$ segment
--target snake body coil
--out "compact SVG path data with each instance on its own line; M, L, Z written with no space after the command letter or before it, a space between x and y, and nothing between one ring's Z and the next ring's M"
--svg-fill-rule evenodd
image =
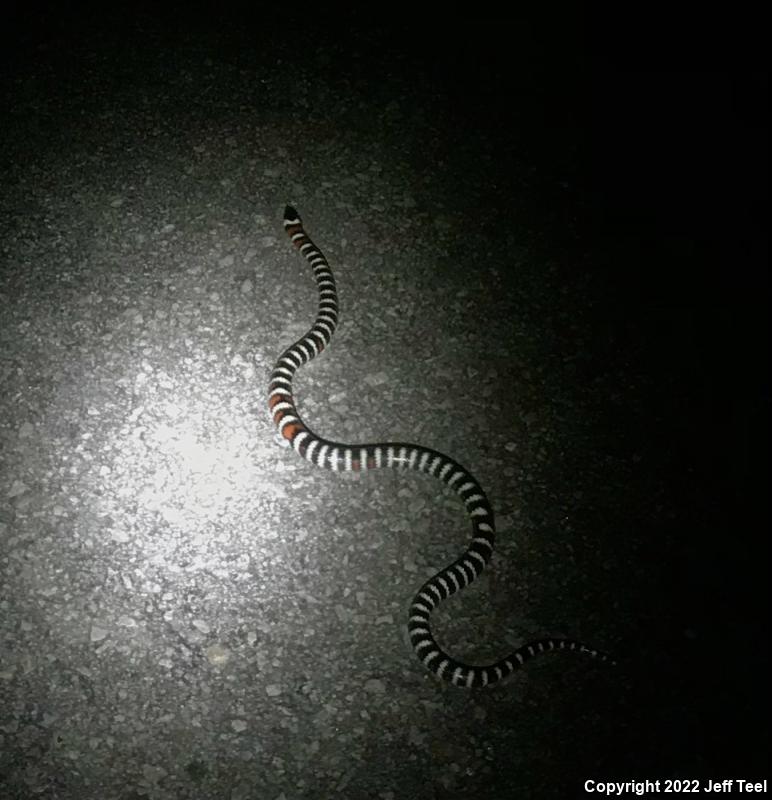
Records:
M608 655L574 640L549 638L531 642L491 665L475 666L460 662L443 651L434 639L430 627L430 614L441 602L470 584L481 574L492 556L495 533L494 514L483 489L471 473L453 459L433 449L410 443L377 443L353 445L326 440L312 432L299 415L293 395L292 380L298 368L312 359L328 346L338 323L338 300L334 277L325 257L304 231L300 217L293 207L287 206L284 213L284 226L293 244L310 264L318 287L319 302L316 320L307 333L283 352L274 366L269 383L269 407L279 432L299 455L317 466L335 471L360 471L383 468L410 469L431 474L453 489L462 500L472 523L472 536L467 548L453 563L438 572L423 584L410 604L408 624L409 637L416 654L425 667L437 676L458 686L469 688L490 685L507 677L536 654L554 650L574 650L605 661Z

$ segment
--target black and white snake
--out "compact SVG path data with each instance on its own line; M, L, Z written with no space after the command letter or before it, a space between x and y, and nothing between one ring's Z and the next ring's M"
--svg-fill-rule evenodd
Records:
M334 277L325 257L304 231L300 217L293 207L287 206L284 213L284 226L293 244L311 265L318 288L319 302L316 319L309 331L280 355L271 373L268 398L272 415L279 432L299 455L317 466L335 471L359 471L382 468L411 469L431 474L455 490L463 502L472 523L472 537L465 551L451 564L441 570L422 585L410 605L408 624L409 636L416 654L425 667L439 677L456 685L469 688L490 685L507 677L535 655L552 650L574 650L604 661L609 660L606 654L575 640L549 638L527 643L496 663L486 666L471 666L458 661L440 649L431 632L429 619L432 612L441 602L470 584L481 574L492 555L495 535L494 514L484 491L473 475L453 459L433 449L410 443L376 443L355 445L335 442L321 438L308 428L298 413L293 396L292 382L296 370L319 354L330 342L338 322L338 301Z

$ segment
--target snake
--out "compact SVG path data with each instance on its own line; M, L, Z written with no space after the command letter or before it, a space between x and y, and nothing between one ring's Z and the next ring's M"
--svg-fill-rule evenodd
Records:
M471 521L471 538L463 552L453 561L424 582L415 595L409 607L407 625L409 639L417 657L426 669L437 677L458 687L471 688L490 686L507 678L535 656L552 651L577 651L600 661L611 661L608 654L576 640L567 638L545 638L528 642L494 663L486 665L471 665L452 657L437 643L430 626L431 613L444 601L472 583L488 565L494 550L495 528L494 512L484 490L472 473L455 460L441 452L419 444L392 442L353 444L330 441L314 433L303 420L296 406L293 381L296 371L316 357L329 345L338 324L339 304L335 278L325 256L309 237L295 208L289 204L284 210L284 228L294 246L310 265L318 291L318 308L315 322L305 334L282 352L272 369L268 390L268 404L279 442L292 448L299 456L317 467L340 472L357 472L376 469L416 470L433 476L452 489L460 498Z

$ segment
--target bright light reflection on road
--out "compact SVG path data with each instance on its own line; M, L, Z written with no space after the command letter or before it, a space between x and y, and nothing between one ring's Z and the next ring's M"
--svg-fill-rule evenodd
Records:
M260 480L254 457L254 419L216 414L214 398L192 398L187 402L182 401L148 404L132 413L127 425L122 428L112 451L117 455L105 481L118 503L136 501L143 512L156 512L173 528L195 528L205 522L220 519L224 513L243 513L245 503L254 495Z

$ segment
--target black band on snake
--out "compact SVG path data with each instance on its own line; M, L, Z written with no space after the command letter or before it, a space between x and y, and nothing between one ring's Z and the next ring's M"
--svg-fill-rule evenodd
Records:
M507 677L537 654L555 650L571 650L581 652L603 661L609 660L606 654L575 640L549 638L531 642L491 665L473 666L460 662L443 651L434 639L430 627L430 614L441 602L470 584L481 574L492 555L495 535L494 514L484 491L472 474L453 459L435 450L415 444L401 443L346 444L323 439L308 428L298 413L293 396L292 382L296 369L311 360L328 346L338 323L338 302L335 280L325 257L304 231L300 217L293 207L287 206L284 213L284 226L293 244L310 264L318 287L319 302L316 320L308 332L284 351L278 359L271 374L268 399L273 419L281 435L299 455L317 466L335 471L360 471L383 468L418 470L432 475L454 489L463 502L472 523L471 541L459 557L424 583L410 604L408 624L409 637L418 658L429 671L454 685L469 688L491 685Z

